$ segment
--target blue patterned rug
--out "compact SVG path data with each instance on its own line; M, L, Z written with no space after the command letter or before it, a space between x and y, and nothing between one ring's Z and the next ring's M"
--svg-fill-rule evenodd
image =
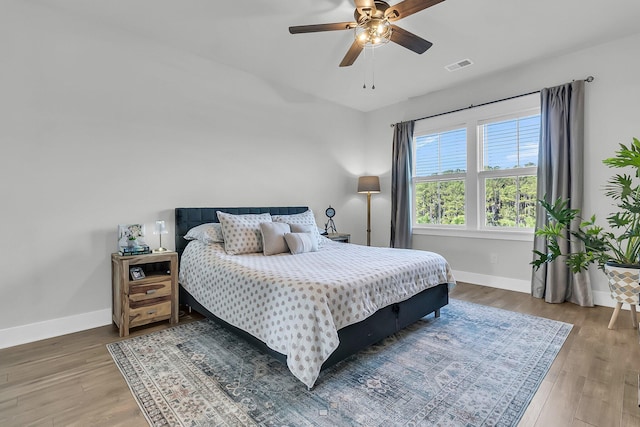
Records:
M310 391L290 374L286 366L263 354L213 322L206 320L191 323L110 344L108 348L151 425L190 426L419 426L516 426L572 328L569 324L451 299L450 305L442 309L440 318L428 317L380 343L322 372L314 388Z

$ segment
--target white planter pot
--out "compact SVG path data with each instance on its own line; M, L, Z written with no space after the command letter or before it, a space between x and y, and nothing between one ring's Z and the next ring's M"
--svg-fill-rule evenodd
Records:
M632 318L632 324L634 328L638 328L638 322L635 307L639 302L640 285L639 282L640 269L633 267L629 267L612 264L605 264L605 273L607 276L612 299L616 300L616 306L612 315L608 328L613 329L618 315L622 307L623 302L629 304Z
M640 284L639 283L639 269L620 266L613 264L605 264L605 273L607 276L612 298L618 302L637 305L639 301Z

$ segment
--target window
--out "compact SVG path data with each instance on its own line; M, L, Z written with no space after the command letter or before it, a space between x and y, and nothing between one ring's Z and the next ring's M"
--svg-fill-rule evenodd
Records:
M536 181L540 127L539 95L531 95L419 121L414 129L414 170L413 174L414 208L414 228L436 228L454 230L506 231L526 230L532 232L535 225Z
M478 129L479 145L483 150L480 188L484 190L484 227L535 228L535 218L538 152L540 128L540 114L533 114L526 116L517 116L513 118L503 118L480 124Z
M416 223L421 224L452 224L461 225L465 224L465 206L466 148L467 140L465 127L451 130L415 137L414 142L416 146L416 169L414 181L414 189L416 197Z

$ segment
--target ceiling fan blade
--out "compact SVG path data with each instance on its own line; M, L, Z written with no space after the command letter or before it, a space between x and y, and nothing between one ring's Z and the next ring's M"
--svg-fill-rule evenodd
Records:
M392 28L391 41L392 41L402 46L419 54L423 53L430 48L433 44L426 40L397 26L392 24L391 26Z
M344 67L352 65L358 57L363 49L363 48L358 42L354 40L353 44L352 44L339 66Z
M347 30L355 28L358 25L354 22L342 22L340 23L319 24L309 25L293 26L289 27L289 32L292 34L306 33L319 32L330 31L343 30Z
M354 0L355 6L356 6L356 10L361 14L367 14L367 12L369 12L368 14L372 14L377 10L375 4L374 0Z
M395 21L406 17L444 1L445 0L405 0L395 5L391 6L384 12L389 21Z

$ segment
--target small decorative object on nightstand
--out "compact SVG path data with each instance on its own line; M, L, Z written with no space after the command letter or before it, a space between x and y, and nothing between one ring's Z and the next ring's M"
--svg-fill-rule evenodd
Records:
M138 255L150 253L151 251L148 245L144 242L145 230L144 224L127 224L118 226L118 251L120 255Z
M130 328L169 319L171 324L178 323L178 290L177 286L178 256L176 252L166 251L167 252L128 256L112 254L112 315L113 321L119 329L119 336L128 336Z
M164 234L168 234L168 231L165 224L165 221L161 220L159 220L155 222L154 234L160 235L159 236L159 247L152 252L165 252L168 250L162 246L162 235Z
M333 208L329 205L325 212L326 215L329 219L325 225L325 233L330 233L335 234L338 232L337 231L333 218L334 217L336 212L334 208Z
M325 235L325 237L337 242L350 243L350 234L340 233L330 233Z

